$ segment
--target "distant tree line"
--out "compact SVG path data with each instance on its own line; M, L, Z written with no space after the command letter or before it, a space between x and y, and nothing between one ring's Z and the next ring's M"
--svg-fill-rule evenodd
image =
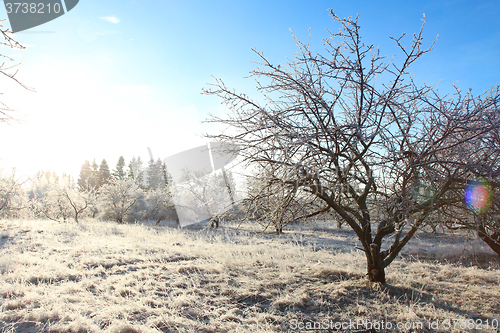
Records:
M104 158L99 166L94 159L91 164L88 159L83 163L77 180L66 174L59 175L50 171L41 171L23 183L17 180L14 174L7 176L0 175L0 218L40 218L63 222L73 220L78 223L81 218L97 218L116 221L122 223L143 220L154 220L158 224L162 221L176 221L179 225L179 218L174 201L174 196L182 203L180 209L189 210L192 221L199 221L217 216L220 212L221 204L224 200L224 193L228 186L235 188L234 180L230 171L226 171L224 175L216 174L199 177L186 171L181 185L174 184L165 164L160 160L150 160L147 167L143 167L143 162L140 157L133 157L126 168L125 158L121 155L115 167L112 171ZM217 227L219 218L211 222Z
M144 168L142 158L133 156L126 170L124 157L120 156L118 161L114 170L111 172L107 162L104 158L99 166L94 159L92 165L87 159L82 165L77 183L80 191L98 191L104 185L108 184L113 180L120 180L131 179L137 186L143 190L156 190L162 188L168 188L172 182L171 177L167 171L166 164L159 159L155 161L151 159L148 164L148 168Z
M105 158L98 166L95 160L91 164L88 160L83 163L77 180L64 173L60 176L54 172L46 171L41 171L29 179L23 182L17 180L14 173L9 176L0 175L0 218L44 218L64 222L70 220L78 221L82 218L87 217L114 220L121 223L142 220L154 220L158 223L168 220L179 222L172 198L172 181L164 163L160 159L156 161L150 160L147 168L143 168L143 163L140 157L133 157L126 169L124 157L120 156L115 169L111 171Z

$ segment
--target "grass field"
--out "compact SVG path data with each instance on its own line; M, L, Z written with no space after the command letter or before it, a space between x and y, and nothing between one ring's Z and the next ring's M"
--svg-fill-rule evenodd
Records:
M370 284L365 277L365 255L356 248L356 239L351 231L334 229L334 223L315 223L306 227L295 227L280 236L261 232L257 226L223 225L219 230L199 229L184 229L146 224L119 225L111 222L91 221L63 224L50 221L2 220L0 224L0 332L261 332L304 331L310 328L324 328L323 332L352 331L364 329L371 324L383 332L499 332L500 308L500 282L499 259L485 244L464 234L420 235L411 241L400 257L387 269L387 285Z

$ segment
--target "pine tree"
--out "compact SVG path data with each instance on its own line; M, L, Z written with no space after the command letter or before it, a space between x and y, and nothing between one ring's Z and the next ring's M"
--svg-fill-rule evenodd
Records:
M129 165L129 178L132 178L139 187L144 188L144 176L143 163L140 157L136 158L134 157L133 156Z
M52 173L52 178L55 183L58 183L59 181L59 177L54 170Z
M137 171L138 173L137 177L142 187L144 186L144 171L143 162L140 156L138 156L137 161Z
M111 174L109 168L109 167L105 159L103 159L99 168L98 176L98 180L97 185L98 188L105 184L109 183L110 177L111 179Z
M132 179L134 180L135 178L134 169L137 162L135 156L133 156L128 166L129 170L128 171L127 178Z
M78 183L80 191L88 191L89 189L89 183L88 185L89 178L91 174L91 169L90 164L88 160L86 160L82 166L81 169L78 181Z
M91 171L90 175L88 179L88 186L89 190L96 190L98 186L99 174L99 167L95 161L95 158L91 166Z
M165 179L166 173L166 169L162 168L164 167L164 163L158 158L158 159L155 164L155 166L157 174L157 188L165 188L166 186L166 177Z
M89 178L92 173L92 171L90 168L90 163L87 159L82 165L82 167L80 170L80 178L78 178L78 186L80 187L80 191L88 191L89 189Z
M172 185L173 179L172 181L172 177L168 172L165 162L163 162L162 165L162 172L164 179L165 183L165 187L168 189Z
M157 189L159 188L163 188L165 184L165 180L163 174L163 169L161 160L159 159L155 162L152 158L149 162L149 165L147 173L147 188L151 190Z
M124 169L125 167L125 161L123 156L120 156L116 166L116 168L113 172L113 177L116 179L125 179L126 174Z
M74 189L75 187L74 181L70 174L69 175L63 172L62 175L62 179L64 183L64 185L71 189Z

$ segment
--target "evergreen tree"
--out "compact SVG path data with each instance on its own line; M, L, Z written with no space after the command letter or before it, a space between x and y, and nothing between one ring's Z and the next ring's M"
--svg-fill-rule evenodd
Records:
M165 186L164 172L161 160L159 159L155 162L152 158L149 162L149 166L147 172L147 188L151 190L162 188Z
M48 171L44 172L41 173L43 173L43 177L45 177L45 182L48 183L58 183L59 181L59 176L54 172L56 171L50 172L52 171Z
M56 184L57 183L59 182L59 177L54 170L52 173L52 178Z
M69 175L63 172L62 174L62 178L64 185L71 189L75 189L74 179Z
M89 190L96 190L98 186L99 174L99 167L95 161L95 158L91 166L91 173L88 179L88 184Z
M124 168L125 168L125 161L123 156L120 156L116 166L116 168L113 172L113 177L116 179L125 179L125 175L126 176Z
M98 180L97 185L98 188L105 184L109 183L110 177L111 179L111 174L109 168L109 167L105 159L103 159L99 168L98 176Z
M83 191L88 191L89 189L89 183L88 185L89 178L91 174L91 168L90 163L87 159L82 166L81 169L78 181L78 185L80 190Z
M144 187L145 182L143 162L140 156L138 156L137 161L137 178L138 184L140 187Z
M127 178L134 180L135 179L134 170L135 166L137 162L135 156L133 156L128 166L129 170L128 171Z
M165 162L163 162L162 165L162 172L165 183L165 187L169 189L172 184L173 180L172 181L172 177L168 172Z
M129 165L129 178L132 178L139 187L143 188L144 186L144 176L143 163L140 157L136 158L134 157L133 156Z

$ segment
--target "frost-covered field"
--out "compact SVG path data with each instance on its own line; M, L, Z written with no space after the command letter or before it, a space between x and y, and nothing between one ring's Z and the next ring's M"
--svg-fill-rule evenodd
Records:
M429 322L459 319L476 319L477 332L497 332L477 323L500 319L500 277L498 257L478 240L467 240L465 235L420 236L412 241L402 256L387 268L388 285L384 287L368 283L365 276L365 259L362 252L355 249L356 243L351 231L334 229L328 224L291 229L279 236L259 232L257 226L223 226L217 230L193 230L151 225L121 225L109 222L92 221L64 224L48 221L16 221L0 220L0 327L3 332L263 332L292 331L298 327L310 328L358 320L373 324L423 325L424 329L404 329L399 331L437 331L428 328ZM446 329L446 323L441 322L439 331L475 331L460 328L464 321L451 322L457 329Z

